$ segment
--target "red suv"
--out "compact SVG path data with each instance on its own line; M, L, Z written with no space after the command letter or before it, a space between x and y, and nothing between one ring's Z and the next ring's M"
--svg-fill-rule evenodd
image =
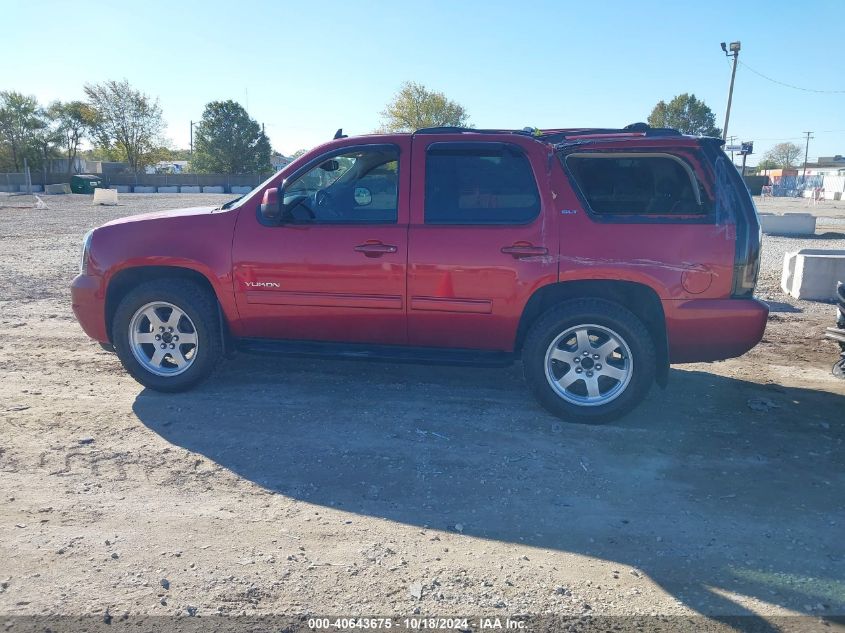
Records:
M717 360L741 355L762 339L768 307L752 298L759 266L760 230L752 198L718 141L635 124L622 129L488 130L453 128L422 129L414 133L347 137L341 135L304 155L244 197L217 208L202 207L123 218L99 227L85 236L80 274L72 285L73 310L86 333L117 353L128 372L144 386L161 391L181 391L202 381L229 350L270 351L291 355L499 365L521 358L528 385L543 406L565 419L596 422L619 417L642 399L654 381L665 387L669 364Z

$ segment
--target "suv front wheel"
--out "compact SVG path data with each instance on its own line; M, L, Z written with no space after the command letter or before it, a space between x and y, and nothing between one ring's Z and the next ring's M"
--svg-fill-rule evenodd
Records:
M222 354L220 326L214 299L204 289L189 281L178 279L158 279L141 284L126 294L117 306L112 323L112 337L115 350L126 370L143 386L159 391L172 392L187 390L206 378L214 369Z
M523 367L526 380L535 397L547 410L564 419L588 423L606 422L624 415L645 397L654 379L655 371L655 353L653 341L642 321L622 306L602 299L575 299L556 305L541 316L529 330L523 349Z

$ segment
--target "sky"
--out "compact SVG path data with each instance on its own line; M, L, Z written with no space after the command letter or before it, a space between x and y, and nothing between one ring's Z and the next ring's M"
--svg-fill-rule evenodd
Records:
M173 147L188 148L191 122L200 119L207 101L235 99L264 127L275 149L287 155L329 140L340 126L349 134L370 133L380 125L380 113L405 80L420 82L465 106L475 127L618 127L646 119L654 104L685 92L694 93L715 111L718 128L723 126L731 67L719 42L742 42L729 129L741 141L756 141L752 165L775 143L788 140L803 145L803 132L813 131L809 159L845 153L845 77L840 54L845 22L845 0L743 2L644 0L635 1L427 0L420 2L364 0L319 0L314 2L203 0L120 2L37 0L0 0L0 23L14 26L3 29L0 89L35 95L42 103L83 98L83 84L123 78L159 101L167 124L166 135ZM818 92L790 88L761 77L750 69L777 81Z

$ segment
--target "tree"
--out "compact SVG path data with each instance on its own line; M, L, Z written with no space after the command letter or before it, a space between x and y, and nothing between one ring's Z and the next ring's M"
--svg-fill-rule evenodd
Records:
M694 94L684 93L673 98L668 104L662 100L657 103L648 118L648 124L653 127L666 127L676 129L682 133L701 136L721 137L721 130L715 126L715 116L711 109L702 101L697 99Z
M161 136L164 126L161 110L158 101L133 88L126 80L120 81L111 80L100 84L86 84L84 88L90 106L94 114L93 128L94 134L100 145L105 148L115 147L121 156L129 165L131 171L137 173L149 159L146 154L162 144Z
M39 164L42 154L42 133L48 126L44 111L34 97L11 91L2 91L0 95L0 143L6 147L10 156L10 165L17 172L22 171L25 157L30 163Z
M406 82L381 114L383 118L382 125L382 131L391 132L408 132L423 128L446 126L469 127L469 116L465 109L459 104L446 98L444 93L430 90L421 84L414 82Z
M67 174L68 180L74 171L74 163L77 157L81 143L90 130L95 120L95 115L92 109L85 103L81 101L73 101L64 103L57 101L50 105L47 112L54 125L54 129L67 159Z
M797 163L797 161L804 151L799 145L788 142L783 142L775 145L764 154L764 161L771 164L775 168L787 168L794 167Z
M191 162L192 170L201 173L213 173L242 174L268 172L272 170L270 159L272 150L269 140L257 122L249 117L245 109L234 100L209 102L205 107L201 121L197 124L194 143L194 152Z

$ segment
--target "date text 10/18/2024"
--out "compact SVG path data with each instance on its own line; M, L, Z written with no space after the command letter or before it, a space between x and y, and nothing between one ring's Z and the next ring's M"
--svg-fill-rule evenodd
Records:
M454 618L428 617L417 617L395 618L383 617L309 618L307 622L308 627L313 630L374 629L463 631L472 630L521 630L526 628L527 622L521 619L502 618L498 617Z

